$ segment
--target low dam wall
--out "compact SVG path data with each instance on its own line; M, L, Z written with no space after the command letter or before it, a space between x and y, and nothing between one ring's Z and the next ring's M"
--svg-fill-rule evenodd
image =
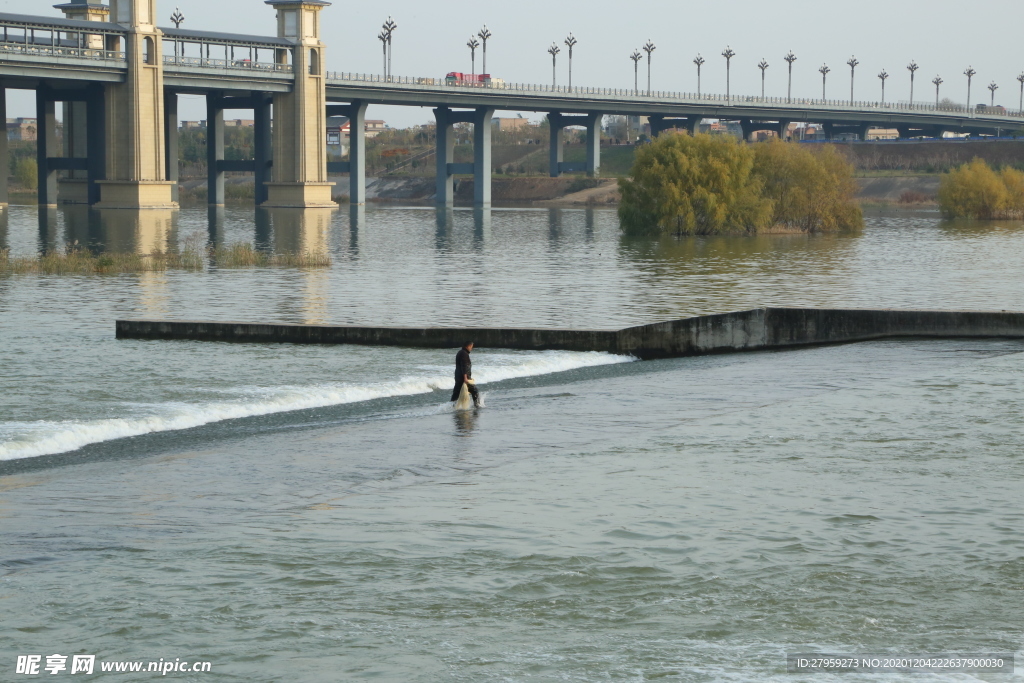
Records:
M437 348L455 348L472 339L478 347L529 350L600 351L633 355L645 359L785 348L895 338L1024 338L1024 312L995 312L784 308L773 307L669 321L618 330L579 330L498 328L382 327L223 322L123 320L116 321L117 339L190 340L259 343L348 344Z

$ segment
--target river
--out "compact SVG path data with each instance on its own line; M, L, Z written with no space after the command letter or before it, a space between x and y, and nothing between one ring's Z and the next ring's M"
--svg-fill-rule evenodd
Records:
M98 661L209 661L214 681L518 681L530 680L831 681L1019 681L1004 674L786 674L786 652L1020 653L1024 580L1024 467L1018 442L1024 414L1024 343L1013 341L889 341L791 351L644 362L600 353L474 351L474 368L487 405L476 413L453 413L447 404L454 351L114 340L113 320L126 317L401 325L485 325L613 328L670 318L772 305L1022 310L1024 224L946 223L930 212L878 212L858 235L631 240L620 237L615 212L601 209L436 210L401 207L260 214L240 209L97 215L14 206L0 224L0 246L19 256L68 247L143 252L181 248L188 240L246 241L268 251L325 250L334 258L330 268L229 269L108 276L0 276L0 669L13 673L17 655L94 654ZM211 674L171 673L178 680L211 680Z

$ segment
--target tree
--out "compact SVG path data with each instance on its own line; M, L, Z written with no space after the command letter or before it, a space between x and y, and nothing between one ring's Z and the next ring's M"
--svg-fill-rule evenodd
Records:
M19 184L25 189L34 190L38 189L38 166L36 160L30 157L26 157L18 160L15 172L15 178Z
M727 136L689 135L661 135L654 143L639 148L630 177L619 180L622 197L619 212L622 227L628 233L649 235L665 233L707 235L736 230L753 233L768 226L771 218L771 201L762 197L762 180L753 174L754 156L752 149Z
M947 218L969 218L985 220L1008 218L1018 218L1024 215L1024 173L1012 168L1006 168L997 173L981 158L976 159L951 171L942 177L938 194L940 209Z

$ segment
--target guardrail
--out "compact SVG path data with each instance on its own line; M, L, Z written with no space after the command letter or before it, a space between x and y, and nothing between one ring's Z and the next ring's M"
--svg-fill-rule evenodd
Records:
M899 113L921 113L991 119L1009 119L1015 124L1024 121L1024 111L980 111L962 106L899 102L881 102L777 97L733 96L705 93L700 94L668 91L652 91L581 86L564 86L508 82L497 84L450 83L444 78L394 76L389 78L380 75L343 72L329 72L327 78L329 83L370 83L413 90L435 90L469 92L487 90L541 96L561 95L569 98L683 104L711 104L725 106L755 105L772 109L808 109L858 112L873 111Z
M96 61L108 61L122 63L126 63L126 54L122 51L99 50L87 48L56 46L52 47L48 46L28 45L13 43L0 42L0 52L10 55L23 54L37 56L48 56L81 59Z
M290 64L281 64L269 62L257 62L245 59L217 59L202 57L187 57L179 55L164 55L164 66L178 66L225 69L236 69L265 74L292 73L294 67Z

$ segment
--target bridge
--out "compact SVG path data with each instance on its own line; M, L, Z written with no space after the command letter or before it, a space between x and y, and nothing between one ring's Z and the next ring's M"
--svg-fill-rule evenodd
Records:
M436 122L437 203L452 204L455 175L473 175L475 205L490 204L491 170L491 120L497 110L544 112L550 124L550 175L579 171L599 175L601 126L604 115L647 115L654 136L672 128L694 132L704 118L739 122L746 137L758 130L773 130L782 135L792 121L822 123L827 136L852 132L863 139L871 127L896 128L902 137L939 137L945 132L987 135L1024 128L1024 113L900 103L699 95L676 92L650 92L598 87L559 87L521 83L455 84L433 77L391 77L326 71L319 15L331 3L320 0L265 0L277 13L277 36L256 36L156 27L157 0L76 0L55 6L64 18L0 13L0 109L6 119L6 89L29 89L36 94L40 204L84 203L101 208L174 208L178 200L178 95L204 95L207 105L208 201L214 205L224 203L224 173L239 171L255 174L257 205L269 207L334 207L328 173L349 173L349 200L355 204L365 203L365 113L369 104L432 107ZM224 109L252 109L255 126L255 152L252 160L224 159ZM349 162L327 162L326 117L334 115L349 116L351 133ZM571 125L587 128L587 161L579 165L563 161L563 130ZM472 124L474 162L454 162L454 125ZM56 104L63 105L63 148L57 149ZM0 169L8 163L6 135L0 141ZM0 204L7 201L6 175L0 173Z

